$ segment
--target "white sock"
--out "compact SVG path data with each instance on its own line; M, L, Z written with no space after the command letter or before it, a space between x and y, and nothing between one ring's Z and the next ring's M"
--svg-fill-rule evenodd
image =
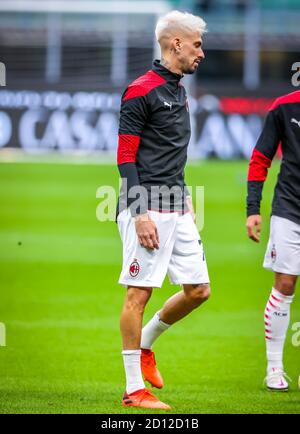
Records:
M273 287L272 291L266 306L265 313L265 328L266 348L268 365L267 366L267 372L270 372L274 368L283 369L283 349L290 318L290 307L294 296L286 296L282 294Z
M141 348L146 349L151 349L152 346L154 342L164 331L168 329L171 325L167 324L160 320L159 313L158 311L149 322L144 326L142 330L141 343Z
M126 376L126 392L129 394L137 390L145 388L145 386L142 375L141 368L141 360L140 362L141 354L141 349L135 350L123 350L122 352L125 370Z

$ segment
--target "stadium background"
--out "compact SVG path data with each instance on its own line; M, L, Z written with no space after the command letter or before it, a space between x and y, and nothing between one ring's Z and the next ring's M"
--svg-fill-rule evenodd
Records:
M112 222L100 223L96 218L96 189L103 184L118 187L118 174L115 163L120 95L126 84L151 67L152 59L159 54L154 38L154 26L159 15L175 8L198 13L207 21L209 31L204 38L205 60L195 75L183 79L188 91L192 125L192 134L186 178L188 185L205 185L205 223L203 234L214 294L208 304L169 330L156 345L157 358L168 386L157 395L172 405L175 413L239 412L300 413L300 397L296 379L300 372L299 347L292 344L292 325L299 321L300 302L295 300L286 346L286 369L293 380L290 393L285 395L267 394L262 385L265 369L262 314L272 282L272 275L263 270L261 265L268 234L270 203L279 165L275 162L265 187L263 209L264 225L261 245L256 245L247 240L244 228L247 162L261 128L266 111L275 97L297 89L291 84L292 66L299 58L300 30L300 6L298 0L117 1L0 1L0 60L6 66L6 85L0 88L0 320L6 331L6 346L0 346L0 412L143 412L119 407L124 380L121 355L118 319L124 294L117 282L121 264L121 245L116 225ZM175 290L166 279L163 288L155 291L144 315L146 321Z

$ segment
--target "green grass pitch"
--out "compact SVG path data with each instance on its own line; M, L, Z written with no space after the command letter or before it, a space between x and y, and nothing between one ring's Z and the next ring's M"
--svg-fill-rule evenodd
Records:
M124 388L124 377L119 329L119 317L125 290L117 283L121 265L121 244L116 223L100 223L96 218L96 189L103 184L118 186L118 172L114 165L87 165L10 163L0 165L0 321L6 325L6 346L0 347L0 413L150 413L141 409L121 408L120 403ZM208 162L190 164L185 171L188 185L205 185L205 226L202 233L211 279L212 295L208 302L179 323L170 328L155 344L156 357L165 381L165 388L155 394L171 405L173 413L300 413L300 392L297 388L297 379L300 372L300 348L292 345L292 324L300 320L300 298L296 297L292 307L291 321L285 348L285 367L292 380L290 393L271 393L264 390L265 354L263 312L273 281L273 275L261 267L268 235L270 204L279 164L275 164L264 189L262 242L258 245L247 239L245 228L246 162ZM146 310L146 322L169 296L181 288L169 284L167 277L163 287L155 290Z

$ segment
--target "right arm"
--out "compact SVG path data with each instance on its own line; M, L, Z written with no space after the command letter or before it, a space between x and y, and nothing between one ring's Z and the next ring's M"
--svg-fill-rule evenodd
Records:
M247 187L248 192L247 199L247 220L246 225L249 238L256 242L260 242L260 236L262 219L260 213L260 205L262 198L262 192L264 183L267 177L268 170L275 155L282 137L282 133L280 125L280 117L278 105L277 106L276 100L268 114L261 134L254 149L250 160L248 172L248 183Z
M136 198L130 197L129 192L132 187L138 188L140 185L138 173L136 166L136 157L140 143L142 130L147 120L148 112L146 97L140 94L140 89L136 86L129 86L122 96L120 116L118 148L117 157L118 167L121 178L127 180L127 203L130 209L131 214L135 219L135 225L138 238L141 245L151 249L159 247L159 239L157 229L155 224L150 218L147 212L148 205L147 200L141 192L139 196L140 205L137 209L134 204Z

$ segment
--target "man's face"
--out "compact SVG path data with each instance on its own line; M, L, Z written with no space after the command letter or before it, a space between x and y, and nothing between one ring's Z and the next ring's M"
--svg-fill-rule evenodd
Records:
M202 39L199 32L195 32L183 35L180 39L180 50L178 54L178 60L183 74L193 74L196 70L198 68L199 64L205 57L204 53L202 49Z

